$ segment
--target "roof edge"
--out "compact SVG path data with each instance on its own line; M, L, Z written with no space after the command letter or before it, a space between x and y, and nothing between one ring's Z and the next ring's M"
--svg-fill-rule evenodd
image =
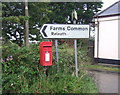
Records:
M119 1L115 2L115 3L111 5L107 8L102 11L94 16L95 18L100 16L97 15L103 14L102 13L110 8L119 2L120 2L120 1ZM107 15L106 14L106 16L107 16Z
M101 16L96 16L93 18L98 18L109 17L116 16L120 16L120 14L115 14L111 15L113 14L109 15Z

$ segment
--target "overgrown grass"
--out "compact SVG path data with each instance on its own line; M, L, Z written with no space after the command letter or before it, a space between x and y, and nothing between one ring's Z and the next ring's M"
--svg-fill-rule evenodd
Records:
M95 65L90 65L93 64L93 60L93 59L87 56L87 52L88 52L87 46L85 46L81 48L78 48L78 62L80 66L78 67L82 68L91 69L106 70L109 71L120 72L120 68L107 66L97 65L94 64ZM59 49L59 53L62 53L72 55L74 58L74 48L69 48L69 47L66 43L65 45L61 45Z
M110 67L106 66L96 65L85 64L81 66L87 69L92 69L105 70L109 71L120 72L120 68L114 67Z
M12 43L8 44L7 44L2 47L4 54L3 53L3 58L4 62L2 61L1 61L3 73L2 80L3 93L98 93L98 89L97 89L96 85L93 80L90 76L88 76L87 72L82 70L79 70L78 77L75 76L75 75L74 54L66 52L66 50L61 52L59 55L59 62L57 63L56 64L55 53L53 49L53 66L49 67L48 68L47 73L48 71L48 75L46 75L46 69L39 64L39 45L33 45L28 48L24 47L19 47L15 44L10 44ZM13 59L9 59L12 58L9 56L12 56Z

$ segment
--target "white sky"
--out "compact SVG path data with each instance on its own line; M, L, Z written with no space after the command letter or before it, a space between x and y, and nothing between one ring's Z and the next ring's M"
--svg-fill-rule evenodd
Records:
M102 11L103 10L110 6L116 2L120 0L102 0L104 4L103 5Z

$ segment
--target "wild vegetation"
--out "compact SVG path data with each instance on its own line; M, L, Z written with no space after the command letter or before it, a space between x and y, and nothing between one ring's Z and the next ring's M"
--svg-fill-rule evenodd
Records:
M45 67L42 67L39 63L40 58L39 57L39 44L33 45L32 44L29 48L27 47L20 47L16 44L12 43L7 43L1 47L2 49L3 55L0 61L1 61L2 67L2 87L3 93L97 93L98 91L96 86L92 78L89 76L88 75L86 71L79 69L79 76L77 77L75 76L74 55L73 53L67 52L64 48L63 52L60 52L59 56L59 61L60 62L56 63L54 48L53 49L53 66L49 67L48 68L47 75ZM86 60L82 59L80 59L84 62L86 62ZM64 46L65 45L61 46L64 47Z

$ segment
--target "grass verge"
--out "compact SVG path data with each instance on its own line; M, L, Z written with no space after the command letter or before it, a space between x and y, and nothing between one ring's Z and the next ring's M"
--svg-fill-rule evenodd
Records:
M106 70L107 71L119 72L120 74L120 68L115 67L111 67L98 65L93 65L85 64L81 66L82 68L91 69Z

